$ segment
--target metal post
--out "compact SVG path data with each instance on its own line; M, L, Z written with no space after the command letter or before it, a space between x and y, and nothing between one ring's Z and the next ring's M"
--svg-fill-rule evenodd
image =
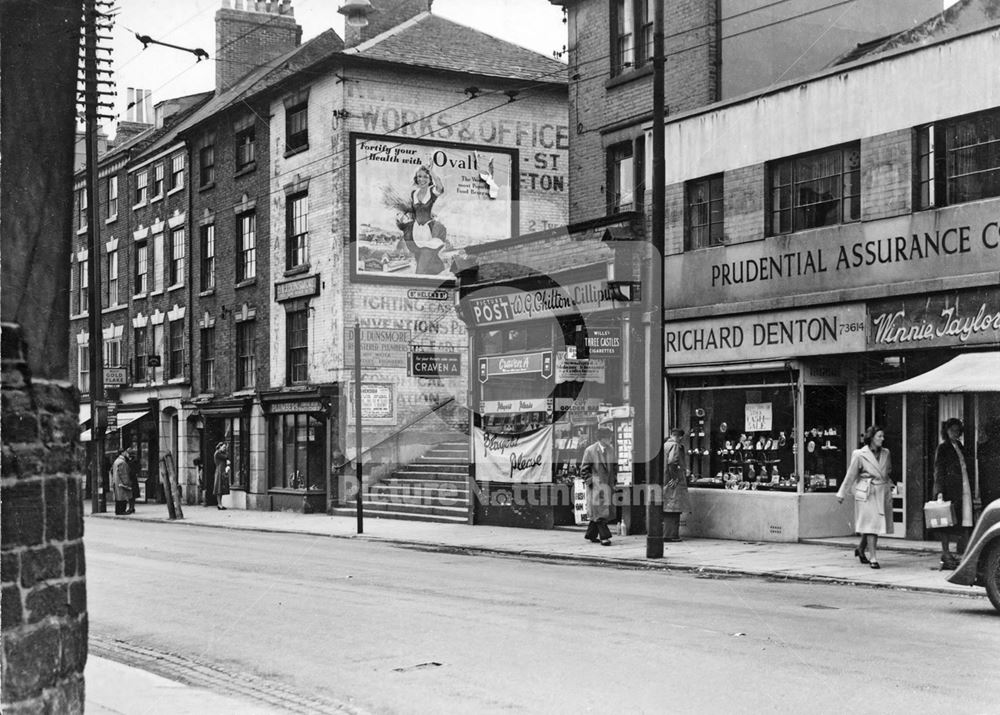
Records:
M355 420L356 428L355 432L356 448L355 464L356 468L356 500L357 534L363 534L363 499L362 495L363 487L362 456L362 418L361 395L362 368L361 363L361 330L360 323L356 320L354 328L355 391L354 396Z
M98 92L97 71L97 10L95 0L84 0L85 34L84 40L86 176L88 255L88 310L90 378L89 391L92 419L93 462L91 466L92 513L106 512L106 501L102 492L107 414L104 402L101 278L101 258L98 203L97 131Z
M663 458L664 363L663 326L664 291L663 274L665 217L664 212L665 191L664 124L665 105L664 88L664 0L654 0L652 165L651 260L647 261L647 290L642 293L649 308L649 319L647 325L647 367L646 392L647 396L645 453L648 459L646 478L649 487L646 509L647 533L646 558L661 558L663 554L663 521L662 510Z

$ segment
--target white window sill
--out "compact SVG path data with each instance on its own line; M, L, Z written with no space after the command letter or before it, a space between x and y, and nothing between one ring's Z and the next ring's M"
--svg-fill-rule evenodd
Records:
M143 208L147 205L147 201L143 200L142 202L135 204L132 206L132 210L139 210L137 209Z
M71 320L75 320L84 319L89 317L89 313L85 312L84 313L80 313L73 315L69 316Z
M123 310L125 310L129 307L125 304L116 305L107 307L102 310L103 314L106 314Z
M82 235L86 234L88 230L88 225L85 225L81 227L76 231L77 236L78 235Z
M150 198L149 203L151 205L162 200L165 194L161 193L157 195Z
M118 218L117 212L116 214L110 216L105 220L106 225L116 222Z
M163 293L163 289L161 288L162 289L151 291L149 294L150 297L155 296L162 295Z
M167 384L182 384L186 382L186 378L182 377L177 378L171 378L167 380Z
M243 389L241 390L234 390L232 393L233 396L253 396L256 392L252 389Z
M168 287L167 291L170 292L181 289L185 288L185 284L182 282L175 284Z
M135 294L132 296L133 300L139 300L144 299L148 297L148 293L142 292L144 293Z
M183 190L184 186L185 185L181 184L171 189L167 192L167 196L169 196Z

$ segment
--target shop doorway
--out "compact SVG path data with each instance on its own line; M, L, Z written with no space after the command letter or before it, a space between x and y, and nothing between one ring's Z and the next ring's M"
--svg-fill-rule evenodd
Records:
M864 429L873 424L881 426L885 434L885 447L889 450L892 460L892 477L896 483L892 499L892 514L893 532L886 537L904 539L907 535L907 481L911 471L910 459L904 444L907 431L911 426L907 424L906 395L891 395L883 397L868 397L868 419ZM912 465L919 469L921 465Z

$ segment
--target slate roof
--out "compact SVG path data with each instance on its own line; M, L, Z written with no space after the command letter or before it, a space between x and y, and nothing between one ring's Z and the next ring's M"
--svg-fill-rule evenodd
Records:
M196 111L173 127L174 131L155 142L145 153L155 153L174 141L179 134L189 130L223 110L268 88L312 65L343 50L343 41L334 30L330 29L311 39L299 46L266 62L239 80L230 88L213 96Z
M567 65L544 55L428 12L424 12L405 22L355 47L345 51L345 55L412 66L501 78L561 84L567 84Z
M960 0L946 10L933 16L921 24L888 37L871 43L864 43L834 61L831 65L838 65L903 47L924 45L966 32L981 29L995 25L1000 19L1000 0Z

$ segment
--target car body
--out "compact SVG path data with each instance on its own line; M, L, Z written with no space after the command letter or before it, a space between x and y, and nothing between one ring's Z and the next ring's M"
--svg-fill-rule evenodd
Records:
M962 585L977 585L985 587L991 602L997 610L1000 610L1000 499L988 505L975 526L961 562L954 572L947 578L949 582Z

